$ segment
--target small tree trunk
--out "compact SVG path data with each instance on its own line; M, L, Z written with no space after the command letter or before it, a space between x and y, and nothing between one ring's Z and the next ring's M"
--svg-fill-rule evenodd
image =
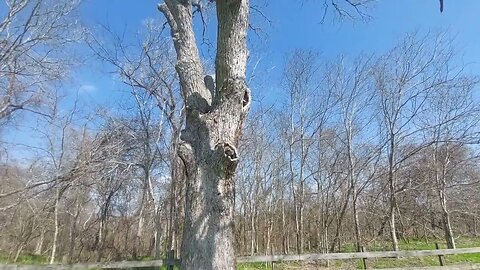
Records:
M357 199L358 199L355 195L355 197L352 203L353 203L353 214L355 230L355 236L356 246L357 252L361 252L362 243L361 240L361 235L359 222L359 218L357 206Z
M23 250L25 245L24 244L20 244L22 245L19 245L16 252L15 251L15 256L13 262L16 263L20 255Z
M399 249L398 241L396 233L396 223L395 212L395 208L394 203L395 205L395 199L391 197L390 202L389 219L390 231L390 235L392 243L392 247L394 251L398 251Z
M57 241L59 231L58 214L59 200L60 192L59 187L56 187L56 194L54 208L54 233L52 243L52 248L50 260L50 264L53 264L55 260L56 257Z
M268 252L273 255L274 253L273 247L273 243L271 239L271 237L273 229L273 217L271 214L267 219L267 239L266 250L266 254L267 256Z
M254 205L251 206L251 207L250 224L250 247L250 253L253 257L256 252L256 239L255 220L255 214L254 214L256 210Z
M447 202L443 190L440 190L439 193L440 203L442 211L442 223L444 231L445 239L447 244L447 248L451 249L455 249L456 248L455 241L451 224L449 212L447 206Z
M141 245L143 232L144 220L143 214L144 210L144 199L142 199L142 200L139 213L139 218L138 222L137 231L135 235L135 239L133 247L133 254L132 254L134 259L138 257L136 256L139 256L139 252L141 252Z
M299 224L298 245L298 250L299 254L303 254L304 250L304 181L302 180L303 176L301 172L301 175L300 192L299 197L300 195L299 202Z
M282 220L282 249L284 254L288 254L288 233L286 221L285 204L283 196L284 196L283 191L282 192L282 199L281 204L282 210L281 208Z
M162 234L161 227L161 214L160 209L155 203L155 245L155 252L154 257L155 255L155 260L159 260L161 256L161 232Z
M345 217L347 208L350 201L350 197L352 193L352 186L349 186L347 193L347 195L342 207L340 214L338 218L337 226L335 236L331 244L330 248L330 252L334 252L336 246L340 247L340 237L343 224L343 221Z
M474 235L476 237L478 237L479 233L478 235L477 223L477 219L474 215L473 219Z
M68 259L68 263L72 264L73 260L75 247L75 242L77 231L76 233L77 227L77 223L78 217L80 214L80 203L78 197L76 199L75 210L74 215L71 217L71 221L69 235L69 244Z
M34 254L37 255L41 255L43 250L43 246L45 237L45 230L42 228L40 232L40 236L35 248Z
M97 245L96 243L97 249L97 262L99 262L102 260L103 254L103 249L104 243L103 245L104 239L104 224L105 222L103 218L100 221L99 230L97 236L97 241L96 239Z
M168 232L168 248L167 252L170 250L175 250L175 243L176 233L177 227L176 229L175 223L177 212L177 207L176 203L177 199L177 185L178 181L176 172L177 172L176 168L177 164L176 150L174 150L172 155L171 162L171 182L170 191L169 210L168 225L169 223ZM174 148L178 147L174 143Z
M388 159L389 167L388 174L389 196L389 216L390 234L392 245L394 251L398 251L399 249L398 241L396 231L396 221L395 217L396 203L396 187L394 169L396 144L395 143L395 136L393 132L391 132L389 140L390 140L390 147L388 155Z

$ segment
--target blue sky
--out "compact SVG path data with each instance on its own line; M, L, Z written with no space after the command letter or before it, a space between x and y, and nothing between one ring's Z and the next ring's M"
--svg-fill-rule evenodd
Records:
M289 53L298 48L318 51L323 56L330 59L340 54L353 58L361 53L382 53L390 48L407 33L414 31L438 31L446 29L456 36L456 43L464 62L470 63L469 68L476 73L480 73L480 0L445 0L445 11L440 14L438 0L378 0L369 11L371 18L368 22L334 21L330 17L322 24L323 0L251 0L272 23L267 23L258 13L252 12L253 24L261 29L259 35L250 32L251 61L258 64L255 74L262 78L251 84L254 101L266 98L270 102L281 102L280 78L285 60ZM82 22L93 29L107 24L113 31L120 33L124 32L132 39L146 18L164 19L156 8L158 0L84 0L80 10ZM99 104L118 108L117 104L126 100L126 95L121 93L122 84L115 80L108 67L91 58L87 66L79 69L74 76L72 93L78 90L83 104L92 108ZM32 134L19 128L3 135L7 141L32 141ZM208 25L207 36L214 44L215 28L215 19L211 11L208 15ZM214 47L202 46L203 57L214 59Z
M282 67L289 52L298 48L315 50L327 58L332 58L339 54L343 54L352 58L361 53L380 53L389 49L406 33L414 31L438 31L446 29L456 36L457 46L465 62L469 63L472 70L480 70L480 0L445 0L445 11L440 14L438 0L380 0L373 4L368 12L371 18L368 22L354 21L335 22L331 18L322 23L323 1L317 0L294 1L290 0L252 0L252 4L257 5L272 23L267 23L258 13L252 11L253 22L261 29L260 34L250 33L251 60L259 63L257 69L260 75L269 78L267 83L263 80L261 89L253 89L254 96L267 96L274 101L277 96ZM81 10L83 21L90 26L107 25L119 33L125 32L132 35L142 27L142 22L147 18L164 19L155 7L159 2L155 0L85 0ZM119 84L112 82L112 76L101 71L102 66L93 64L91 68L81 70L78 75L84 85L90 89L86 94L92 101L100 103L109 102L118 95ZM214 18L213 13L208 15L209 27L206 35L213 41L215 36ZM214 58L214 49L202 46L202 56Z

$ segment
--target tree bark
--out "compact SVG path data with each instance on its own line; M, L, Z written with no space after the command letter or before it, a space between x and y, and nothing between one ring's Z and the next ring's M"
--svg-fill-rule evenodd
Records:
M446 168L450 162L450 150L448 144L444 144L445 150L445 157L439 157L440 154L439 145L438 143L435 144L434 155L435 179L438 186L438 193L442 216L442 224L444 232L445 239L447 244L447 248L452 249L456 249L455 241L451 224L450 215L447 204L447 197L446 190L447 184L446 180L447 175Z
M50 259L50 264L52 264L55 262L57 246L57 242L59 230L58 211L59 203L60 191L58 185L56 188L56 194L54 208L54 233L52 243L52 249Z
M77 235L77 226L78 218L80 214L81 210L80 205L80 200L77 195L76 199L75 200L75 210L74 215L71 216L70 226L69 235L69 243L68 260L68 264L72 264L74 260L75 242Z
M396 224L395 211L397 202L396 201L396 187L395 170L394 166L395 162L395 153L396 147L395 140L395 136L393 132L391 132L389 140L390 140L390 146L388 156L388 161L389 165L388 174L389 198L389 215L390 235L392 243L392 247L394 251L398 251L399 247L397 235L396 230Z
M41 255L43 250L43 248L45 237L45 230L43 227L40 232L40 236L35 248L34 254L37 255Z
M244 119L249 108L250 94L245 80L247 55L246 38L248 24L249 0L222 0L216 1L218 24L218 32L216 66L216 87L213 94L205 86L203 78L204 74L193 31L192 2L184 0L166 0L158 9L165 15L170 28L177 56L176 70L179 76L182 92L186 107L186 120L179 147L179 154L185 166L186 188L185 222L181 250L182 258L181 269L235 269L234 234L234 175L238 159L237 147L241 134Z
M451 249L455 249L456 248L455 241L452 228L451 223L449 212L447 206L447 202L446 197L443 190L442 189L439 193L440 202L442 211L442 220L445 238L445 239L447 243L447 248Z
M146 203L144 198L147 191L144 188L144 194L142 197L141 203L138 215L138 220L137 231L136 231L134 243L132 253L133 258L136 259L142 251L142 241L144 222L144 213L145 203Z

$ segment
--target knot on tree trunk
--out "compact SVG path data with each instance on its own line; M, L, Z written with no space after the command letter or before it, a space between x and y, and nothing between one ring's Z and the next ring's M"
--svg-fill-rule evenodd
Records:
M238 156L236 147L232 144L227 142L219 142L215 147L215 151L218 155L219 159L219 164L224 172L226 177L230 177L234 174L236 167L238 163Z
M218 105L224 102L241 104L242 108L248 108L250 101L250 91L248 88L244 77L236 77L234 78L227 78L220 82L220 81L217 82L216 87L218 91L213 103Z
M247 87L246 87L243 98L242 102L242 106L244 113L247 112L250 106L251 98L251 92L249 88Z
M238 160L237 151L235 146L227 142L222 142L224 143L218 143L215 148L215 149L219 149L222 153L223 152L224 157L228 159L231 162L237 162Z

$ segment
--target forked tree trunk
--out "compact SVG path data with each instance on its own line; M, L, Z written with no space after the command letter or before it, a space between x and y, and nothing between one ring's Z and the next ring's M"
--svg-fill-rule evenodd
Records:
M433 158L434 162L435 174L435 181L438 186L438 196L441 209L442 217L442 225L444 232L445 240L447 244L447 248L451 249L455 249L456 247L453 231L451 224L450 215L447 204L447 178L447 173L446 169L450 162L450 150L447 143L445 147L446 152L444 157L440 161L439 152L439 146L437 142L435 145L435 150Z
M186 195L185 220L181 253L181 270L196 269L235 269L234 234L234 175L238 159L237 147L241 134L244 118L249 108L250 94L245 80L247 55L246 38L248 24L249 0L216 0L218 24L216 67L216 87L209 92L204 82L204 72L199 56L193 29L192 14L192 2L187 0L166 0L158 8L165 16L170 27L177 56L177 70L186 107L186 120L179 147L179 154L186 168Z

